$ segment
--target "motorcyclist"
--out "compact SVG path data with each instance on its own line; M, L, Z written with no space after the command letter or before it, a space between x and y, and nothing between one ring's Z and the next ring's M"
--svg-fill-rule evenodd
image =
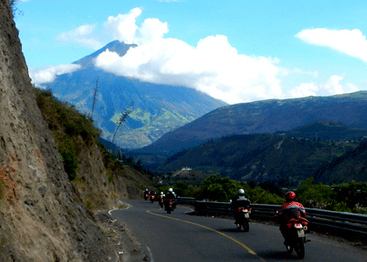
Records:
M287 239L286 232L287 234L287 224L290 220L290 219L294 218L298 219L299 218L306 218L306 212L304 207L301 203L296 201L296 193L292 191L290 191L285 194L285 201L278 212L278 217L280 225L280 230L284 238Z
M144 193L144 199L147 200L149 195L149 189L147 188L145 188Z
M173 188L169 188L166 194L166 197L169 197L176 198L176 195L174 191L173 192Z
M177 207L176 206L176 195L174 191L173 192L173 188L169 188L166 194L165 195L165 201L172 200L173 200L173 208Z
M163 206L165 195L163 192L160 192L159 197L158 195L159 204L162 208Z
M234 213L235 223L238 227L239 221L239 208L241 207L246 208L250 208L251 203L249 199L245 196L245 192L242 188L238 190L238 196L237 194L236 198L232 199L231 204L232 209Z
M152 201L150 202L154 202L156 197L156 192L152 190L149 192L149 199Z

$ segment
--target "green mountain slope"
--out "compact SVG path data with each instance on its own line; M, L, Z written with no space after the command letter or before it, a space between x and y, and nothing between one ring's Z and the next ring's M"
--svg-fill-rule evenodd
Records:
M286 131L321 121L326 121L337 122L349 127L367 129L367 91L356 92L356 93L326 97L311 97L295 99L277 100L270 100L247 103L221 107L186 125L164 135L157 141L140 151L143 152L169 154L175 153L187 148L203 143L209 139L238 134L263 133L272 133L280 131Z
M278 132L279 134L284 133L290 136L295 136L295 137L312 139L327 140L342 140L359 139L363 137L367 136L367 128L357 128L349 127L343 124L335 122L329 121L321 121L297 128L289 131L283 132Z
M299 139L283 135L261 134L255 134L251 135L239 135L222 138L208 142L196 147L179 153L169 158L161 168L162 171L174 171L183 167L189 167L204 171L215 171L221 174L237 179L249 181L264 182L270 182L275 183L281 186L293 186L298 184L298 182L312 175L323 165L331 161L333 158L341 155L349 149L354 147L356 143L340 142L331 142L306 139Z
M337 183L348 182L353 180L358 181L367 181L367 141L362 141L358 147L351 151L346 153L339 157L335 159L330 163L321 168L315 175L316 181L328 183Z

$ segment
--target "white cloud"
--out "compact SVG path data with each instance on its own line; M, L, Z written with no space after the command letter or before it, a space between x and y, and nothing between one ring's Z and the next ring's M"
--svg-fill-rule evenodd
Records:
M289 92L289 96L294 98L312 96L316 96L319 90L319 86L317 84L313 83L302 83L300 84L294 88Z
M74 72L80 69L80 65L74 64L66 64L62 65L54 66L43 69L38 70L30 71L30 76L32 80L32 81L35 85L42 86L42 84L44 84L52 82L55 80L56 76L60 75Z
M132 48L122 57L115 53L108 50L100 54L95 61L96 66L108 72L121 76L129 77L153 83L177 85L193 88L203 92L215 98L231 103L237 103L272 98L299 97L313 95L329 95L357 90L356 86L345 82L342 76L334 75L322 84L317 80L321 77L317 71L306 71L300 68L282 68L277 58L241 54L229 41L225 35L212 35L202 38L194 46L176 38L170 38L166 36L169 31L168 23L155 18L148 18L139 20L143 12L142 8L134 8L127 13L114 16L109 16L102 26L88 25L83 25L71 31L60 34L59 39L65 41L72 41L92 47L99 48L101 44L117 39L128 44L135 43L138 47ZM332 48L339 51L367 61L367 40L359 30L332 30L319 28L303 30L295 36L308 43ZM43 78L47 78L47 71L42 74ZM289 90L290 83L296 87ZM288 83L284 87L284 81Z
M173 38L166 38L165 35L168 31L168 24L155 18L145 19L139 27L135 21L141 13L140 9L134 9L126 15L119 15L115 17L109 17L107 21L112 21L117 33L118 39L130 43L137 43L138 47L132 48L122 57L108 50L97 57L96 66L120 76L125 76L155 83L180 85L197 89L214 97L230 103L234 103L259 99L282 96L282 92L279 78L282 73L277 60L272 58L251 56L240 54L229 42L226 36L222 35L209 36L199 40L195 47L181 40ZM128 30L124 30L128 24Z
M355 92L359 90L357 86L351 83L344 83L344 77L339 75L333 75L328 78L326 82L322 84L312 82L308 83L302 83L297 86L291 90L287 96L296 98L297 97L313 96L322 95L326 96L327 95L332 95Z
M351 83L342 83L345 77L337 75L332 75L325 84L322 91L326 93L327 94L340 94L354 92L359 90L358 87Z
M296 34L296 37L310 44L326 47L333 49L348 55L359 59L367 63L367 40L365 35L358 29L354 29L350 30L346 29L339 30L335 30L323 28L316 28L314 29L307 29L303 30Z
M106 29L112 34L113 38L113 39L117 39L124 42L128 44L130 44L134 43L134 41L136 34L137 29L136 20L141 14L142 13L142 9L138 8L134 8L127 14L120 14L116 16L109 16L106 23L105 24Z
M94 49L99 48L100 48L102 44L94 37L95 25L86 24L78 27L70 31L61 33L57 37L58 40L64 42L75 42L80 44Z

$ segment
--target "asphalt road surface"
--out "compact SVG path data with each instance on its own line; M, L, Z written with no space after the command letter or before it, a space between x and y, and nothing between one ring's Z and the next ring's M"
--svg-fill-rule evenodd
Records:
M235 227L234 220L218 218L193 216L186 214L190 210L186 207L178 207L172 214L168 214L158 206L157 202L153 203L143 201L129 201L130 208L121 210L115 210L111 213L114 218L126 223L130 230L146 250L152 261L157 262L232 261L278 261L297 260L295 253L290 255L286 252L281 234L276 226L252 222L249 232L239 232ZM312 233L307 236L312 241L305 244L305 257L303 261L328 261L339 262L367 261L367 249L353 247L349 243L338 241Z

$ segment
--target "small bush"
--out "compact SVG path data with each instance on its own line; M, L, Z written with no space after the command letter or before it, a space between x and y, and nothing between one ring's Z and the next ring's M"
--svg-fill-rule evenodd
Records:
M1 201L4 197L5 193L5 185L3 181L1 179L0 181L0 199Z
M71 151L62 151L60 152L63 159L63 161L64 169L67 174L70 181L74 180L76 178L77 172L78 163L77 158L75 153Z

